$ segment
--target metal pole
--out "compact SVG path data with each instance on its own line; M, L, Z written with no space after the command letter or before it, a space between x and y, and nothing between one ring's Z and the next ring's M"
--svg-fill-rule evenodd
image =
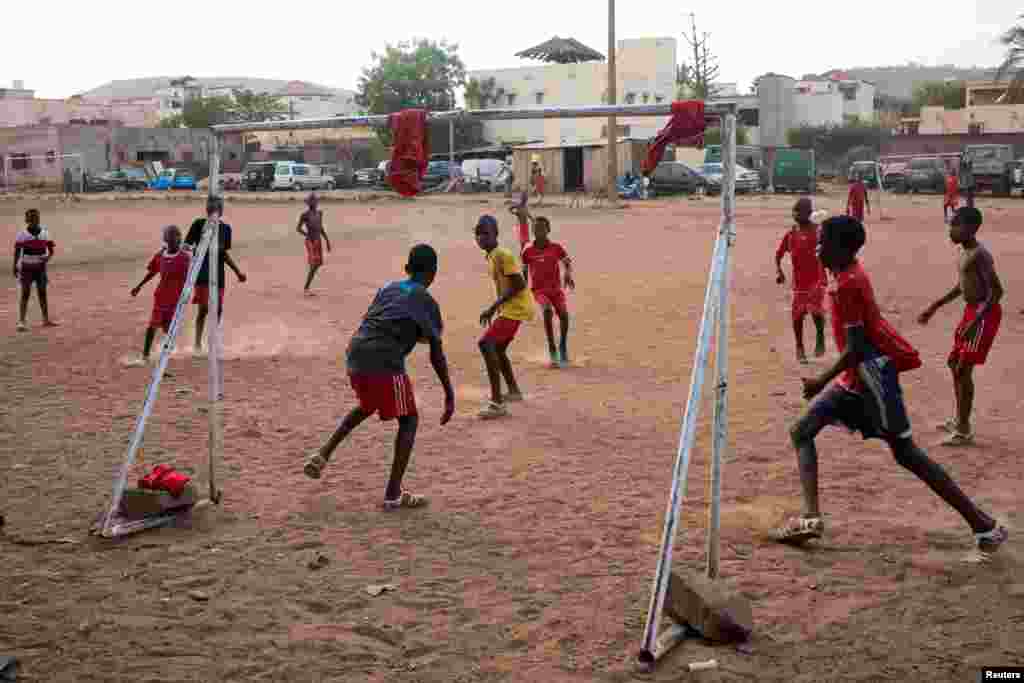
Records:
M606 185L607 199L613 205L618 203L617 180L618 162L617 137L617 122L615 114L611 113L607 118L608 162ZM607 102L608 106L614 106L617 101L616 47L615 34L615 0L608 0L608 95Z
M735 236L736 125L734 116L726 116L722 123L722 150L723 172L722 208L723 215L721 228L727 239L724 251L723 278L719 291L716 312L718 326L716 344L716 389L713 426L713 446L711 476L711 489L707 546L707 576L712 579L717 578L719 571L720 547L720 521L722 465L728 445L728 394L729 306L728 308L730 252Z
M223 387L221 373L221 316L219 295L220 291L219 273L221 260L220 243L220 214L215 217L208 216L206 229L211 232L210 245L208 291L208 315L207 319L210 399L208 457L209 499L219 503L220 495L216 485L216 461L222 447L222 426L221 414ZM219 139L215 136L211 145L210 162L210 196L223 198L219 190L219 172L220 158Z
M448 120L449 142L449 156L450 174L451 172L451 167L453 167L455 162L455 122L454 118Z

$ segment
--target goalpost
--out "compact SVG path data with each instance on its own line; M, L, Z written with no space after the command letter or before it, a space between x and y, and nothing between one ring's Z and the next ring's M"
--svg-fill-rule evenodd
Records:
M78 184L79 192L85 192L84 175L85 171L83 159L81 153L34 155L21 155L16 152L3 154L3 184L6 191L13 191L14 187L12 179L14 173L23 171L25 169L13 169L13 162L20 161L32 162L38 160L50 163L56 163L59 159L61 163L60 179L59 184L63 189L63 174L67 167L64 159L77 159L76 179Z

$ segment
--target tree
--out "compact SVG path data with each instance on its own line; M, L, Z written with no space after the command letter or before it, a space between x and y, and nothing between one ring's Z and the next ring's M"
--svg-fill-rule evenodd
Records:
M1018 23L1001 36L1000 41L1006 48L1006 53L996 75L996 80L1000 81L1010 75L1010 81L1007 100L1011 103L1019 103L1024 101L1024 25ZM1019 19L1024 20L1024 15L1019 15Z
M884 140L893 133L876 121L864 122L858 120L841 125L801 126L787 131L787 143L792 147L815 150L816 163L819 168L833 168L838 172L847 170L841 167L855 150L863 157L865 148L871 150L876 157L880 153Z
M163 119L160 123L161 127L207 128L213 125L228 122L234 120L235 102L230 96L217 96L188 98L183 105L182 112Z
M689 47L692 61L688 64L684 62L677 71L677 83L681 89L686 87L691 98L705 100L715 96L719 88L715 84L719 76L720 70L717 58L711 52L709 46L710 34L706 32L698 33L695 20L695 15L691 12L689 16L690 20L690 29L688 34L684 32L683 37Z
M963 81L927 81L915 87L913 95L913 108L916 113L920 112L922 106L941 106L951 110L961 109L965 106L966 89Z
M495 78L491 77L481 80L472 77L466 85L464 95L467 107L471 109L484 109L493 103L497 104L498 100L504 93L504 89L497 87Z
M277 118L289 109L280 97L267 93L255 93L250 89L235 89L233 93L233 106L231 112L235 121L247 122L268 120Z
M716 126L706 129L704 136L704 141L705 145L721 145L721 128ZM748 130L743 125L737 125L736 130L736 145L746 145L750 144L750 139Z

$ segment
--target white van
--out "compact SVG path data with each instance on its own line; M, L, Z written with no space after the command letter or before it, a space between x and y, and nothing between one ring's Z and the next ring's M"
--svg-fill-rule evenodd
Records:
M277 162L272 183L272 189L282 189L299 191L304 190L334 190L335 182L333 176L323 174L320 166L294 162Z
M492 191L503 189L510 175L510 168L503 160L493 159L467 159L462 162L462 172L468 182L485 186Z

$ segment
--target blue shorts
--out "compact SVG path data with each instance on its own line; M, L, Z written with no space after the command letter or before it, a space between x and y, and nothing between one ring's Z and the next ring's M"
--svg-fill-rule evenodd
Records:
M861 393L855 393L836 384L832 385L814 400L808 409L808 413L818 419L823 424L839 424L854 432L860 432L864 439L900 440L910 438L912 431L897 373L890 359L873 351L869 351L868 357L856 368L862 383Z

